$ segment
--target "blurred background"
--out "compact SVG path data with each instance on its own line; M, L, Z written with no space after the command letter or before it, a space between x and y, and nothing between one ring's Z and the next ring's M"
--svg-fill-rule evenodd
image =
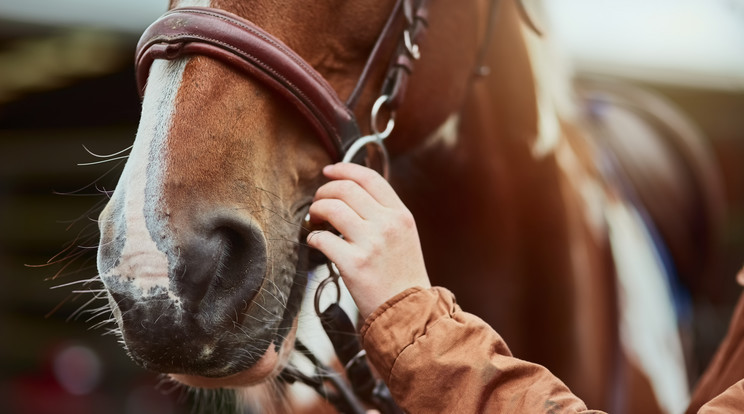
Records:
M132 58L138 35L168 7L165 0L3 0L0 4L0 338L0 413L170 413L189 412L180 392L154 387L160 380L131 363L113 336L93 326L106 317L76 311L95 295L75 293L76 286L52 287L95 276L96 209L106 198L100 193L114 188L121 163L82 165L97 161L96 154L111 154L128 148L133 140L139 115L139 100L135 90ZM744 0L552 0L544 2L545 14L534 14L536 25L550 26L552 39L571 60L578 80L600 77L619 79L651 89L673 102L697 124L709 140L726 181L727 215L721 232L719 253L720 272L695 298L698 311L695 324L698 356L704 365L722 337L740 289L733 278L744 262ZM56 260L83 252L67 265Z

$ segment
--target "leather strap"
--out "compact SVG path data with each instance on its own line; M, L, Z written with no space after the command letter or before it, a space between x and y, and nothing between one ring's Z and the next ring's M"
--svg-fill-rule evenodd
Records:
M429 0L398 0L395 5L367 61L355 88L346 102L349 108L355 108L373 67L381 64L383 45L394 39L398 40L392 55L388 60L388 68L380 95L385 95L389 97L387 104L389 110L394 111L400 107L407 84L408 76L412 73L415 59L406 46L404 38L401 34L407 31L411 45L418 45L422 39L428 24L428 6Z
M324 330L329 338L342 365L346 366L346 371L355 394L366 402L372 403L372 397L376 382L365 359L356 358L362 348L356 329L346 313L338 304L332 303L327 309L320 314L320 320Z
M174 9L165 13L144 32L137 46L135 65L139 92L143 96L150 67L155 59L173 60L188 55L204 55L228 64L254 77L277 92L295 106L309 122L334 161L339 161L355 141L362 136L353 111L374 67L381 63L383 45L398 38L397 50L389 60L389 67L381 94L388 95L387 107L391 112L399 107L407 85L407 79L413 69L413 58L400 33L407 33L409 43L417 44L425 28L428 11L428 0L397 0L395 5L366 63L355 88L345 104L326 80L303 59L281 41L246 19L219 9L195 7Z
M366 62L363 70L354 89L346 101L347 106L353 110L356 106L363 90L366 85L373 68L380 64L385 64L380 62L383 57L382 53L384 45L390 42L394 32L393 28L400 24L401 16L400 10L403 4L404 0L397 0L395 5L386 22Z
M319 315L322 326L333 346L339 361L345 366L345 370L355 396L378 409L381 414L403 414L402 410L398 407L385 383L381 380L375 378L367 361L356 329L346 313L337 303L332 303Z
M286 45L249 21L222 10L195 7L170 10L147 29L138 43L135 63L139 92L143 95L150 67L155 59L166 59L171 60L188 55L202 55L214 58L248 73L280 94L296 107L310 123L334 160L340 160L347 147L361 135L354 115L322 76Z
M402 104L409 78L413 71L415 62L418 58L418 51L414 54L410 47L418 47L428 27L428 6L429 0L404 0L403 7L406 24L403 30L404 35L398 45L396 52L390 62L386 78L383 84L381 94L389 96L387 106L390 111L396 111ZM406 46L406 36L409 43Z

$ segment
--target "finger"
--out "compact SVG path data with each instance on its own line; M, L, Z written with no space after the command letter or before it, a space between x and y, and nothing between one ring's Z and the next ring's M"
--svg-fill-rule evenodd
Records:
M355 212L349 205L338 199L321 199L314 202L310 207L309 212L312 222L316 223L324 221L328 223L343 235L350 241L357 240L359 236L364 234L365 223L364 219Z
M348 242L336 235L328 231L323 230L311 232L307 237L306 241L309 246L322 252L327 258L333 262L335 262L349 255L352 249Z
M315 201L322 199L339 199L345 203L361 217L364 219L370 219L373 214L381 207L380 203L358 184L354 181L341 179L329 182L320 187L315 194Z
M355 182L359 185L381 204L386 207L399 207L403 203L389 184L382 176L372 169L357 164L349 163L338 163L324 167L323 172L329 179L336 180L350 180Z

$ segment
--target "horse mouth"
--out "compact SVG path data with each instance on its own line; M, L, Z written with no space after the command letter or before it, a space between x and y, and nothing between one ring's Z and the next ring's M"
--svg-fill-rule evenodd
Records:
M294 306L276 304L272 307L285 309L283 318L258 325L238 324L233 321L215 321L211 327L205 316L173 311L175 307L168 299L161 298L128 307L126 312L116 311L125 345L131 358L139 365L151 371L168 374L176 380L185 384L205 388L235 387L259 382L280 370L287 363L289 352L293 349L297 312L289 309Z
M126 278L120 277L108 282L110 304L120 328L125 346L131 358L139 365L149 370L170 375L172 379L190 386L202 388L230 388L254 384L275 376L287 363L294 344L294 336L297 326L296 321L306 284L301 274L306 265L306 252L295 251L288 260L295 263L296 267L284 266L282 272L263 275L260 289L229 291L206 297L204 303L197 306L184 306L184 301L170 288L161 286L144 291L132 286Z
M240 371L236 373L217 377L198 375L173 373L167 374L170 378L178 382L191 387L208 389L227 388L239 388L258 384L269 378L277 377L279 373L287 364L293 348L297 324L296 326L296 319L289 336L278 347L270 346L254 365L249 368Z

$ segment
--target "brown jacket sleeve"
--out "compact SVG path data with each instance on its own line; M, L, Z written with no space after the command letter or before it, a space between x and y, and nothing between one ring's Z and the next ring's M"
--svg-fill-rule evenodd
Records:
M460 309L451 293L443 288L421 289L412 287L393 298L370 315L362 328L363 343L370 361L387 383L397 403L408 413L482 413L486 412L521 413L600 413L586 408L585 404L544 367L514 358L503 339L487 324L479 318Z
M725 391L705 404L698 412L700 414L722 414L739 413L744 411L744 378L730 387Z
M712 360L699 380L692 394L691 401L686 413L689 414L698 413L704 403L710 400L706 407L718 400L716 396L735 392L736 386L730 386L738 381L740 402L736 407L738 411L707 411L711 412L744 412L744 392L740 381L744 376L744 292L742 292L733 313L727 333ZM737 276L738 283L744 286L744 269L742 269ZM714 407L720 407L718 401Z

